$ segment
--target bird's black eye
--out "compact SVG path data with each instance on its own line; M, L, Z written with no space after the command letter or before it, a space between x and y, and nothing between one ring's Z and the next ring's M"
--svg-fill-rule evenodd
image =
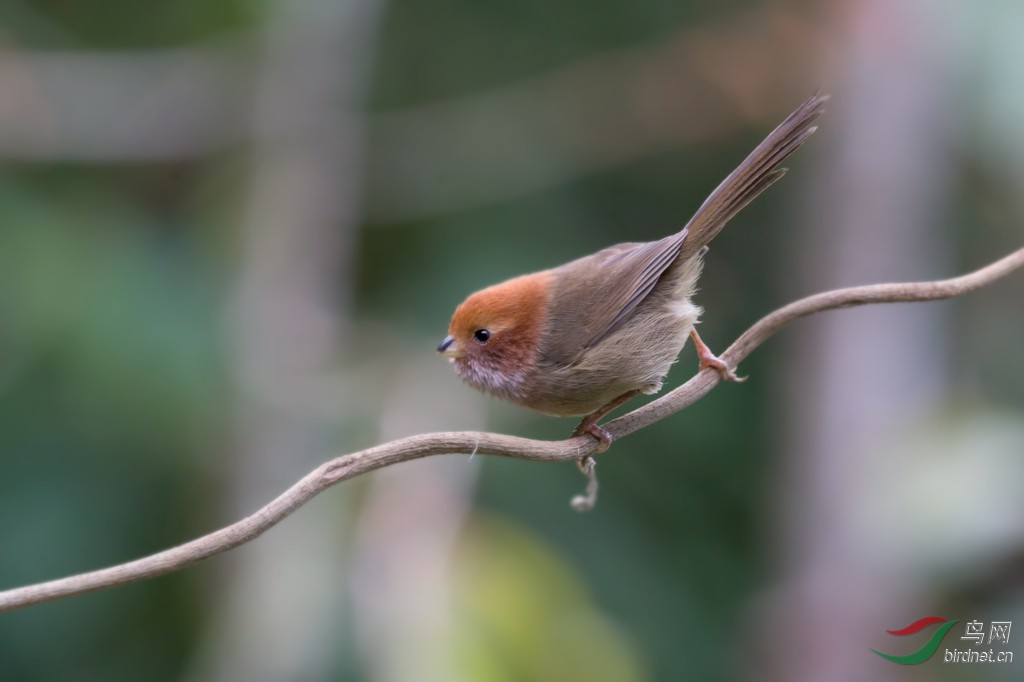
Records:
M473 334L474 339L481 344L485 344L489 341L491 334L488 329L477 329Z

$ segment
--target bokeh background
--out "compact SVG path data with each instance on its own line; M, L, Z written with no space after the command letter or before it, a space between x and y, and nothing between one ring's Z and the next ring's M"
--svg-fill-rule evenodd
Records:
M712 246L700 295L704 339L719 350L761 315L798 296L846 284L948 277L985 264L1024 243L1024 5L1017 0L703 1L180 0L173 2L4 0L0 15L0 587L11 587L129 560L192 538L249 514L326 458L404 435L435 430L488 429L541 438L563 438L574 424L498 403L463 386L434 351L453 308L468 292L507 277L557 264L618 241L652 239L678 229L708 193L783 116L818 86L834 94L820 131L790 162L791 174L739 216ZM749 382L719 387L695 406L621 442L600 458L601 498L594 512L577 515L567 504L584 484L574 466L451 455L397 466L332 489L255 542L171 576L0 615L0 680L21 680L1021 680L1024 667L1024 276L1019 274L957 301L829 313L788 327L741 366ZM908 653L927 639L884 634L931 613L968 621L1012 621L1013 665L949 665L895 666L867 650ZM687 347L669 386L691 376L696 360ZM967 648L957 625L944 646Z

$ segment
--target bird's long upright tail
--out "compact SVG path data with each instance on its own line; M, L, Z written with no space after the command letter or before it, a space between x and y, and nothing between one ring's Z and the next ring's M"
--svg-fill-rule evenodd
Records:
M784 160L804 143L817 129L814 123L823 112L828 96L815 93L794 111L757 146L739 166L711 193L686 226L688 233L683 242L677 262L684 262L696 254L716 236L730 219L762 192L782 177L787 169L778 167Z

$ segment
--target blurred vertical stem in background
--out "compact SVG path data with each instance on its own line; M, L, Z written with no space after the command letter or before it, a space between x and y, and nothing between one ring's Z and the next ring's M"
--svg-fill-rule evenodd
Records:
M359 209L364 97L382 3L378 0L281 0L269 4L262 58L252 109L252 170L240 227L241 263L230 324L237 398L236 432L226 518L249 514L285 482L320 460L329 446L326 426L301 409L313 381L332 365L344 339L351 298L353 245ZM193 673L197 679L321 679L337 648L335 616L342 593L343 558L335 538L343 522L337 507L320 505L298 514L287 533L272 534L246 552L228 558L211 631Z
M759 665L749 679L802 681L879 679L877 662L864 655L865 636L896 625L887 617L893 609L909 618L923 614L911 584L907 552L880 554L878 539L865 536L865 515L870 514L865 483L888 472L899 454L893 440L903 421L934 412L948 392L949 376L943 320L950 308L935 305L860 309L814 319L794 349L781 382L786 386L782 474L775 508L782 524L778 547L782 582L763 621L766 652L787 652L786 656L769 657L771 676ZM952 33L957 29L925 2L872 0L862 3L839 3L835 8L839 37L840 96L833 104L833 151L811 189L808 215L792 253L800 255L804 275L801 287L829 288L875 281L929 279L951 270L942 235L949 201L953 137ZM793 631L815 634L797 654L785 641ZM899 666L890 666L892 679L900 678Z

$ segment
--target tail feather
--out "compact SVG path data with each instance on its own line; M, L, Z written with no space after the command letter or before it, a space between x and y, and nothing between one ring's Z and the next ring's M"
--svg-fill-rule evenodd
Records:
M787 169L778 167L786 158L800 147L817 129L813 124L823 112L828 96L815 93L794 111L754 149L751 153L709 196L687 224L688 234L681 247L678 261L684 262L699 252L720 232L727 222L762 192L781 178Z

